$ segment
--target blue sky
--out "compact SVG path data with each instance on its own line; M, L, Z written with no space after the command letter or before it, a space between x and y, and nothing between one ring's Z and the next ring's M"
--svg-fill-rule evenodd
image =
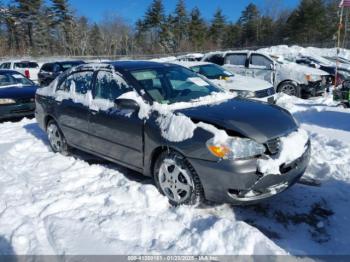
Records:
M152 1L153 0L69 0L70 4L76 11L78 15L84 15L94 22L99 22L108 14L116 14L125 18L130 22L135 22L136 20L144 15L145 11ZM248 4L252 2L259 6L263 11L268 3L286 8L293 8L298 4L300 0L185 0L188 11L189 10L196 6L199 7L205 19L209 20L212 18L213 14L218 7L222 9L226 17L231 21L235 21L239 18L242 11ZM168 13L174 10L177 0L163 0L167 14ZM5 3L11 0L4 0Z
M134 22L138 18L142 16L152 0L70 0L72 7L76 10L79 15L84 15L88 17L93 21L100 21L108 13L115 13L127 19L131 22ZM274 3L280 2L283 7L288 8L294 8L299 2L299 0L221 0L185 0L188 9L198 6L206 19L210 20L215 10L219 7L221 8L228 19L234 21L238 19L243 9L251 2L256 3L259 7L264 8L267 2ZM175 7L177 0L163 0L167 12L171 12Z

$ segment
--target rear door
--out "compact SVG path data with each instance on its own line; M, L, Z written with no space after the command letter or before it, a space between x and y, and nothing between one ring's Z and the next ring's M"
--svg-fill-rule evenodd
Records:
M90 137L90 142L92 150L102 155L113 159L122 164L140 169L143 167L143 130L144 122L138 116L138 112L132 111L122 110L114 107L114 100L124 93L128 92L133 90L120 75L109 71L102 70L97 72L93 93L95 109L90 111L89 129Z
M56 91L56 115L60 126L69 144L71 144L83 148L88 148L89 143L88 130L89 107L91 99L91 89L92 85L93 71L80 71L69 75L58 87Z
M251 76L255 78L258 78L269 82L273 84L274 84L274 63L271 59L264 55L256 53L252 53L249 59L249 67L248 71L249 71Z
M247 53L243 52L241 53L228 53L225 57L225 59L224 68L228 70L233 73L239 74L245 76L249 75L249 74L247 70L247 62L248 57Z

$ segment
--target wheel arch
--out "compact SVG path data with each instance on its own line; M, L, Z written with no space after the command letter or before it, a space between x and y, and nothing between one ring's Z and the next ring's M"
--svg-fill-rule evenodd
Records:
M290 82L297 86L301 85L297 82L297 81L289 79L287 79L282 81L278 84L277 88L277 92L279 92L280 87L284 84L288 82Z

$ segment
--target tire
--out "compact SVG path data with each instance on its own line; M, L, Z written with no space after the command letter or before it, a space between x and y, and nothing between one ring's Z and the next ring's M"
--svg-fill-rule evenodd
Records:
M197 174L186 158L176 152L172 151L168 152L166 151L159 156L156 162L153 174L156 185L161 194L165 195L169 199L169 203L174 206L185 205L195 206L198 207L205 202L203 187Z
M300 87L291 81L287 81L283 83L278 87L278 92L287 94L288 95L295 96L300 98L301 96L301 92Z
M47 125L46 131L48 136L49 143L51 148L54 153L59 153L63 155L68 156L69 154L69 147L65 138L62 132L55 121L54 120L50 120Z

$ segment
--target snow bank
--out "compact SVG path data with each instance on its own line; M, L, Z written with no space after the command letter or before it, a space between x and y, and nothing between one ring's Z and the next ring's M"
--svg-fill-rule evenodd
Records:
M226 205L196 209L186 206L174 208L169 205L166 197L162 196L148 179L144 179L143 183L137 182L143 179L132 172L118 166L97 161L84 161L90 157L84 154L73 157L66 157L50 152L46 136L34 120L24 120L18 123L0 123L0 233L18 255L41 254L89 255L136 254L235 254L247 255L252 254L287 254L257 229L238 218L230 207ZM2 249L3 255L8 251Z

